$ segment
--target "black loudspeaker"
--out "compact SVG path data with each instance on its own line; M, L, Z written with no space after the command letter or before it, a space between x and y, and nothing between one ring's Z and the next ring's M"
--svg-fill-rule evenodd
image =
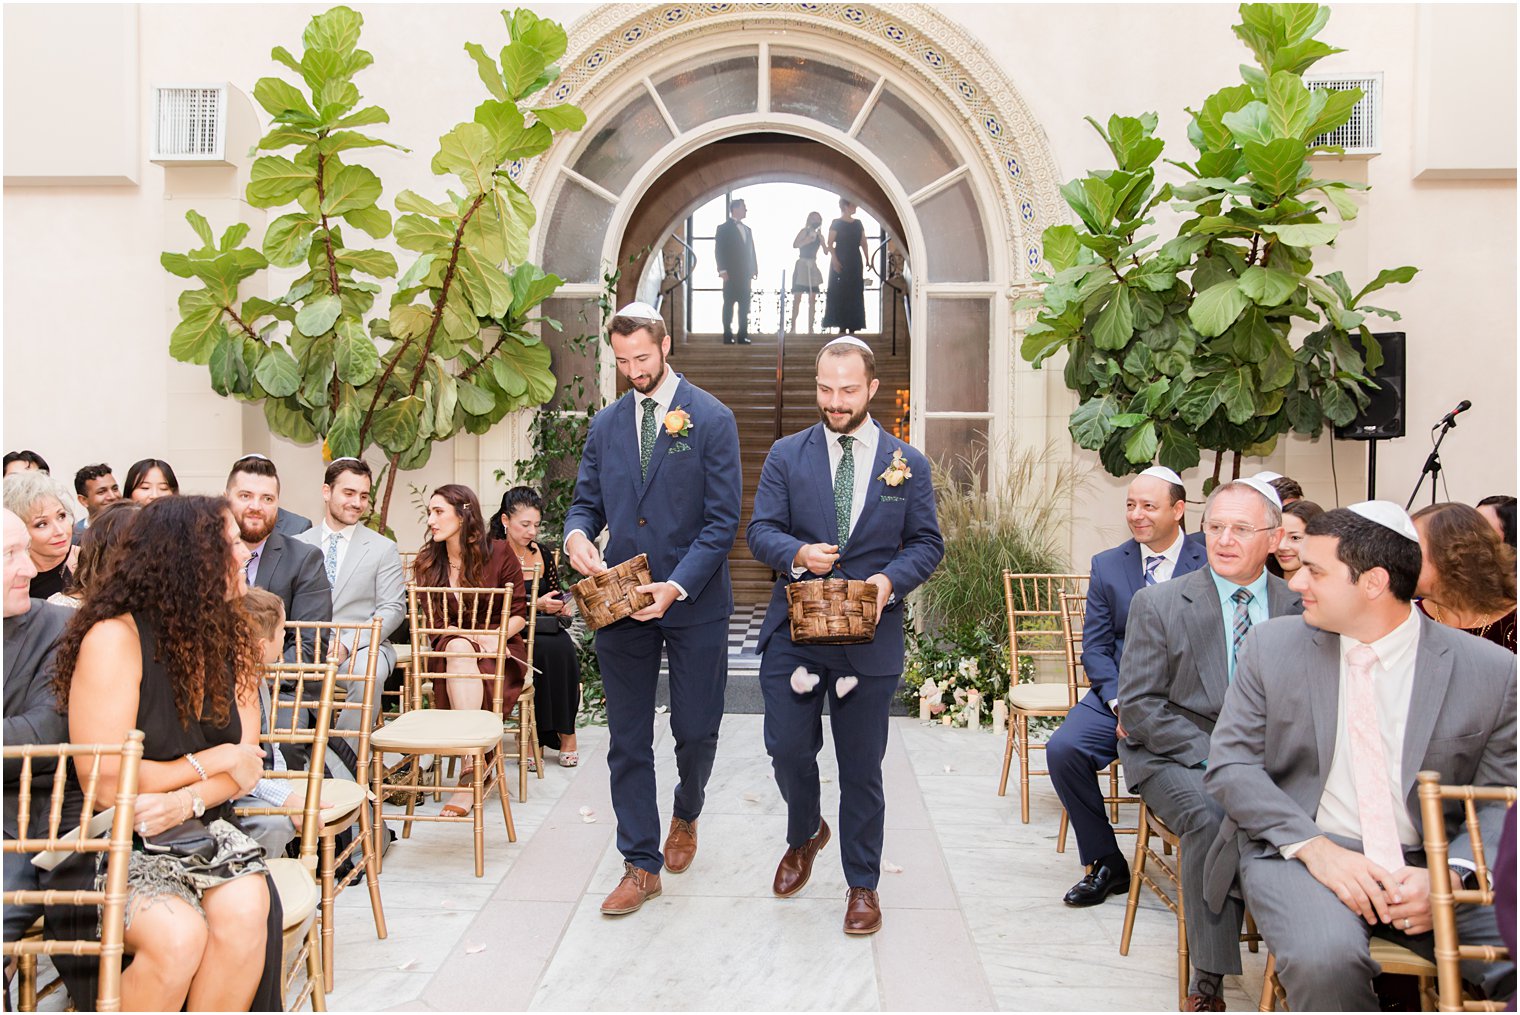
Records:
M1365 409L1347 425L1334 428L1334 436L1339 439L1362 440L1382 440L1402 437L1406 435L1405 418L1405 332L1374 333L1384 356L1383 364L1371 375L1378 387L1370 393L1370 399Z

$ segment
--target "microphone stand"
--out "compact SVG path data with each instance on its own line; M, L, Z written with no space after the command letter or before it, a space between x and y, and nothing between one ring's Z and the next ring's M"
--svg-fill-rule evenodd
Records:
M1458 424L1454 416L1443 423L1435 443L1422 468L1421 474L1405 506L1405 511L1409 510L1425 482L1425 477L1429 475L1431 482L1431 503L1436 504L1438 485L1437 478L1442 469L1439 453L1440 447L1448 432Z

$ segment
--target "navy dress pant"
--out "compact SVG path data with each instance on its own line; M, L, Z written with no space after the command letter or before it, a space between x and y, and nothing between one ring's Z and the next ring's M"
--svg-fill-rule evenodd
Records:
M610 742L608 757L612 801L617 820L617 845L625 860L648 872L659 873L663 866L661 827L656 791L653 746L655 703L662 649L668 655L670 676L670 720L679 782L674 795L673 816L690 821L700 816L718 742L726 686L728 651L728 619L723 618L705 624L666 628L658 622L620 621L596 632L595 643L605 693Z
M1116 719L1112 713L1088 696L1079 701L1048 741L1046 749L1047 765L1053 785L1067 812L1077 841L1081 864L1085 866L1120 851L1103 797L1099 776L1117 759Z
M764 738L779 790L788 807L787 844L799 849L818 829L821 818L820 786L817 756L823 745L821 714L827 697L838 769L841 799L837 836L848 886L876 889L879 880L885 815L882 764L887 744L889 709L900 676L858 676L858 685L842 698L836 694L835 680L854 673L841 646L794 646L784 632L775 633L763 654L760 679L765 702ZM789 681L799 664L823 679L808 694L796 694Z

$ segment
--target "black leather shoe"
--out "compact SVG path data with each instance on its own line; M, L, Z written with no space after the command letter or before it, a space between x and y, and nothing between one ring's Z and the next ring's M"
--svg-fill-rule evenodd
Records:
M723 339L724 344L733 344L736 342L732 336L725 336Z
M752 340L748 337L744 337L737 340L738 344L752 344Z
M1062 901L1073 907L1086 907L1100 904L1111 896L1128 892L1131 877L1128 865L1121 860L1116 864L1110 859L1095 862L1084 877L1065 894Z

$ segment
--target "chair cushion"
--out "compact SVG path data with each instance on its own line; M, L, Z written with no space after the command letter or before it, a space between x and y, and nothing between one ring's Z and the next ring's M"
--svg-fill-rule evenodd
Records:
M300 860L288 858L278 858L267 861L267 865L276 887L283 913L283 930L287 931L301 924L312 915L320 901L320 891L314 879Z
M1061 683L1042 682L1016 685L1011 689L1009 696L1012 707L1026 711L1046 711L1056 713L1064 713L1070 706L1067 684Z
M396 659L398 665L404 663L409 664L412 658L412 647L409 643L402 645L393 645Z
M370 740L372 749L392 751L410 751L434 749L492 748L503 736L503 724L500 716L489 710L422 709L406 712L372 733Z
M1437 976L1437 968L1433 963L1404 946L1393 941L1374 936L1369 941L1370 955L1386 972L1405 975L1428 976Z
M345 778L329 778L322 781L322 797L326 804L319 814L324 825L349 817L369 798L367 788Z

